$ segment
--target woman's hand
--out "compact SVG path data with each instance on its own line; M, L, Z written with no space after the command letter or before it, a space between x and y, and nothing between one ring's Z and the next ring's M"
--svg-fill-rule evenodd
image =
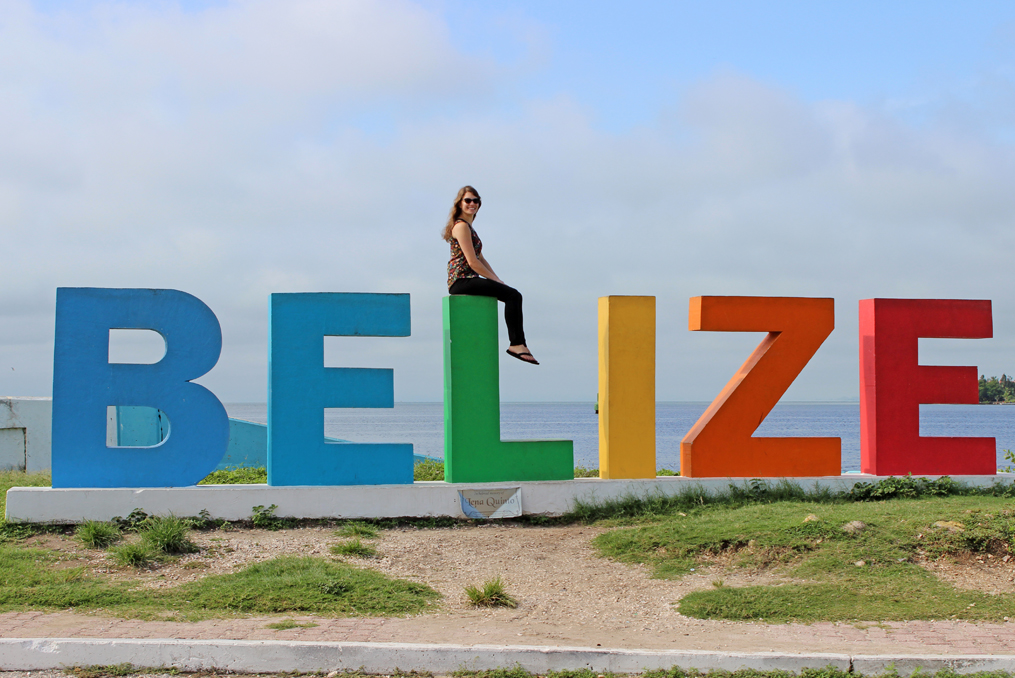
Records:
M481 253L477 255L482 264L488 269L492 276L485 276L489 279L502 284L505 284L496 274L493 270L492 267Z

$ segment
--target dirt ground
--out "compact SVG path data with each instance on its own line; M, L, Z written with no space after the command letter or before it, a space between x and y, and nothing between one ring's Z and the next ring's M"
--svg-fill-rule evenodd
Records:
M590 540L605 530L586 526L542 527L494 523L484 525L439 529L402 528L383 531L375 542L379 554L373 558L342 558L396 577L426 583L444 595L439 613L386 621L386 629L407 631L429 642L554 643L585 646L666 645L682 635L700 635L708 627L716 630L727 622L703 621L682 616L674 604L691 591L708 588L721 579L727 586L778 585L792 580L778 569L757 571L727 568L722 562L707 564L679 580L652 579L646 566L614 562L597 556ZM148 588L170 587L211 574L231 572L251 563L287 554L330 557L330 547L343 540L328 526L284 530L236 529L193 533L200 551L145 571L115 566L103 551L85 549L70 535L45 535L28 540L30 544L62 552L64 566L84 565L115 579L138 579ZM996 593L1015 591L1015 560L984 556L924 563L931 572L956 585ZM469 605L463 589L499 576L520 605L513 609L477 609Z

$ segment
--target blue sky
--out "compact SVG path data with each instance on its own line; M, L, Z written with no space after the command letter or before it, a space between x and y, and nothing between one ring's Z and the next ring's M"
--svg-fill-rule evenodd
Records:
M551 47L546 70L535 79L530 93L566 90L597 111L606 126L616 128L649 122L659 107L670 103L678 91L720 69L731 69L788 89L805 100L844 99L875 105L898 99L929 103L962 94L994 77L1011 78L1015 9L1010 3L886 2L719 2L704 3L676 2L625 3L620 11L617 3L545 2L498 3L506 16L523 16L542 28ZM448 14L452 25L465 34L473 11L468 3L451 3ZM488 14L478 21L496 23Z
M1015 7L1009 3L469 2L454 0L319 0L132 3L0 0L0 227L18 247L0 303L0 393L47 396L51 389L53 300L56 286L169 287L193 293L213 307L224 329L221 362L203 381L226 401L264 401L268 293L291 291L409 292L413 299L413 336L403 340L335 340L334 365L395 366L398 400L439 400L441 393L440 309L447 246L436 236L457 187L471 182L484 193L478 227L497 272L526 295L529 343L543 364L538 371L510 363L502 365L502 395L509 400L591 400L596 387L595 302L604 294L652 294L659 300L658 395L671 400L711 400L759 338L686 332L687 298L705 293L835 297L838 327L786 397L795 400L854 398L857 392L856 301L871 296L993 299L995 339L979 341L929 341L921 345L924 362L977 365L989 374L1015 371L1015 297L1009 275L1015 216ZM124 340L123 351L141 350L141 340Z

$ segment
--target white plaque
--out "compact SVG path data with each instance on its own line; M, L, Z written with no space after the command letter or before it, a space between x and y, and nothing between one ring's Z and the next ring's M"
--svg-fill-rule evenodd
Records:
M517 517L522 515L521 492L521 487L512 488L480 489L459 490L461 508L466 517L474 519L501 518Z

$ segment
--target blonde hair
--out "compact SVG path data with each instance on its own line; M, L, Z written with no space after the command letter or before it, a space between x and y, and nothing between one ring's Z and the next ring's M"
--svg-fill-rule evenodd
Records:
M481 200L481 197L476 189L472 186L466 185L461 188L458 192L453 205L451 209L447 223L443 230L442 235L444 240L450 242L452 239L452 231L455 224L460 218L462 213L462 201L467 193L471 193Z

